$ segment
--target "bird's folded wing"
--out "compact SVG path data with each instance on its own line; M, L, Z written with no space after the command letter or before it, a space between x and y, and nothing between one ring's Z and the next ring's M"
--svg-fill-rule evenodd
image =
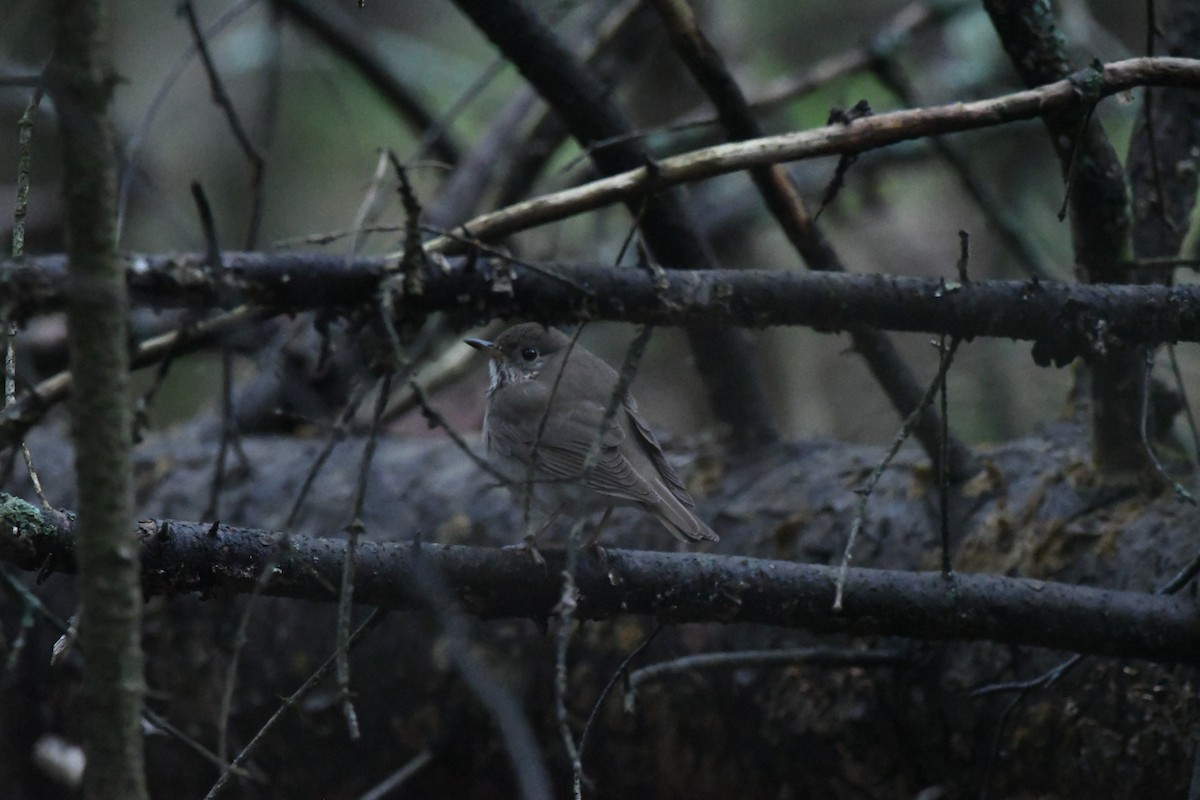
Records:
M695 509L694 501L681 480L667 461L661 446L654 434L645 423L638 412L636 401L631 396L626 399L623 411L627 414L631 426L642 449L650 459L667 487L679 502L689 509Z

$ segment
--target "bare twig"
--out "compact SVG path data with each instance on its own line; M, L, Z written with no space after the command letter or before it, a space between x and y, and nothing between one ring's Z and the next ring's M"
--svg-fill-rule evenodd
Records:
M389 400L394 373L388 372L382 378L379 385L371 429L363 450L351 519L347 526L348 534L346 556L344 561L338 601L337 626L337 681L350 738L355 741L360 735L350 690L349 643L353 593L355 577L355 554L359 537L363 531L363 513L370 470L380 431L383 414Z
M899 650L862 650L826 647L804 647L773 650L755 650L700 654L653 664L630 673L627 683L624 704L627 711L634 710L638 688L645 683L703 669L737 669L751 667L771 667L807 664L830 667L852 666L850 667L898 666L912 663L912 654Z
M293 708L319 684L322 679L335 669L336 655L331 655L296 691L289 695L237 755L205 796L204 800L212 800L221 795L231 778L235 774L233 770L243 766L269 733L278 723L288 709ZM355 646L386 617L387 611L376 607L350 638L349 645L351 649Z
M13 211L12 256L18 262L24 255L25 223L28 208L34 117L44 94L44 79L38 75L30 100L18 122L18 171L15 202ZM6 305L0 308L0 319L5 330L4 407L9 409L16 401L16 339L19 329L16 323L7 322L8 310ZM27 470L36 493L43 506L49 506L38 474L34 466L31 451L23 439L19 445Z
M425 103L396 77L387 65L384 57L359 27L334 5L308 0L273 0L273 4L284 11L288 19L325 44L329 49L359 72L414 129L421 131L433 131L438 125L434 114L427 109ZM429 148L443 162L453 164L460 159L460 150L445 130L441 130Z
M1018 261L1028 274L1043 280L1052 280L1061 275L1045 251L1028 232L1027 225L1010 212L987 180L981 175L958 144L943 137L930 137L930 143L939 156L948 164L964 190L974 201L1002 243ZM875 61L873 67L877 77L906 105L912 108L919 105L918 98L899 61L893 57Z
M182 0L178 10L185 18L206 73L213 101L224 113L230 130L251 167L251 211L246 240L246 249L254 249L262 216L263 202L263 183L265 171L265 161L251 140L220 78L208 47L207 40L198 20L191 0Z
M406 782L429 763L433 757L432 752L426 749L420 752L388 777L360 796L357 800L383 800Z
M855 541L865 522L867 504L874 489L889 464L909 436L917 418L916 410L904 422L892 442L885 455L872 471L869 477L856 492L859 496L857 510L846 543L836 581L836 590L832 608L836 613L843 610L844 593ZM944 380L952 363L959 339L954 338L940 361L939 371L927 389L918 409L932 403Z
M163 78L125 145L125 161L121 174L118 201L117 224L117 236L119 242L124 226L125 213L136 170L136 164L140 149L158 112L162 108L167 96L198 52L198 46L194 40ZM227 9L203 31L203 38L207 40L218 36L243 13L257 4L260 0L240 0Z
M259 313L246 306L240 306L229 311L183 329L166 333L139 343L130 354L130 366L135 369L158 363L169 356L177 355L197 349L225 331L246 321L255 319ZM64 371L43 380L13 405L7 406L0 418L0 443L8 443L19 439L50 409L68 397L74 384L72 372Z
M531 726L515 697L475 653L465 618L455 597L434 560L428 558L428 547L417 543L413 545L414 559L412 580L403 593L427 610L437 625L444 641L449 659L467 686L489 713L497 727L516 776L522 800L549 800L552 796L549 778Z
M226 477L226 462L229 448L231 444L239 457L243 471L249 471L249 461L240 445L233 407L233 385L232 354L227 346L222 346L222 378L221 437L210 487L209 503L201 516L212 519L219 515L219 501ZM215 271L221 268L222 258L211 207L200 183L194 181L191 186L207 247L206 258L209 267Z
M1196 498L1181 484L1170 476L1161 462L1149 437L1148 424L1151 408L1151 384L1150 379L1154 364L1154 356L1152 351L1147 350L1145 354L1141 394L1140 436L1141 442L1155 470L1164 482L1170 485L1177 498L1192 505L1198 504Z
M33 612L64 637L74 636L74 628L44 605L41 600L23 584L11 576L6 569L0 568L0 587L10 594L27 609ZM250 777L250 773L241 767L230 767L224 759L198 742L195 738L181 731L147 706L142 709L144 721L159 729L222 769L230 768L240 777ZM81 648L74 646L71 652L73 657L81 660L85 657Z
M579 738L579 750L578 755L581 762L584 754L589 735L605 701L620 678L626 675L630 664L651 644L663 628L663 623L657 622L651 630L643 639L641 643L631 651L622 661L597 697L583 730Z

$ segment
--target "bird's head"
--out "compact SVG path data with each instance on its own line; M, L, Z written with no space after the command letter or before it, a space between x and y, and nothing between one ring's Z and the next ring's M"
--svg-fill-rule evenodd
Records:
M570 339L560 332L537 323L524 323L511 327L502 333L493 341L478 339L465 339L466 343L489 356L490 394L504 384L537 379L541 374L554 375L570 344Z

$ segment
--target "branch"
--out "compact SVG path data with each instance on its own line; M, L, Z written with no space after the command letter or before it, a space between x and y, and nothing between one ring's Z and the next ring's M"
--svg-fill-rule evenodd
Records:
M613 101L609 88L602 84L539 16L517 0L456 0L456 6L478 26L550 105L582 147L628 136L634 127ZM772 411L750 342L742 331L713 327L697 320L685 326L698 371L707 386L710 405L718 419L730 426L733 443L748 446L760 445L778 439ZM657 190L651 193L623 197L656 260L666 267L716 267L716 259L680 192ZM620 140L609 146L588 150L595 167L607 175L619 174L647 163L647 156L635 143ZM471 224L471 235L489 239Z
M315 3L308 0L273 0L272 5L285 13L288 19L324 44L360 73L364 80L374 87L417 132L424 132L437 127L437 120L424 104L387 66L384 59L365 32L336 7L326 3ZM440 131L431 144L431 151L443 161L454 165L460 158L459 149L446 131Z
M142 720L145 687L141 641L142 600L129 526L133 518L132 409L127 342L128 296L116 247L116 159L108 111L113 83L103 48L108 30L104 4L95 0L73 0L57 4L58 25L54 57L47 71L47 84L58 113L62 144L63 193L69 257L67 303L68 344L76 391L71 411L72 435L77 458L76 477L79 490L80 646L89 660L83 676L84 711L82 723L86 764L82 792L93 800L146 798Z
M1049 111L1042 116L1048 137L1057 154L1066 186L1074 259L1079 277L1090 282L1143 282L1154 276L1129 269L1130 241L1130 204L1124 169L1099 120L1093 114L1098 95L1095 91L1094 72L1084 71L1071 75L1081 102L1076 106ZM1139 434L1143 407L1140 376L1145 354L1135 349L1121 348L1089 358L1092 376L1093 460L1105 481L1137 483L1153 472L1153 466ZM1010 1L984 0L985 7L1016 70L1026 84L1032 86L1069 76L1071 69L1064 40L1047 3L1024 0ZM1140 196L1134 201L1149 204L1149 197Z
M758 138L766 135L736 81L700 28L687 0L656 0L655 4L675 50L717 110L722 125L732 140ZM914 431L938 471L942 426L934 407L920 405L922 389L885 332L868 327L854 326L849 330L854 350L863 355L873 376L883 389L902 419L917 414ZM768 209L791 244L810 269L831 272L846 272L841 258L816 221L808 212L798 188L785 167L777 164L750 169L750 176ZM955 482L964 480L975 472L970 449L956 436L951 436L948 447L950 472Z
M605 619L624 614L647 614L672 623L714 621L796 627L818 632L900 636L931 640L986 640L1168 662L1199 664L1200 611L1192 600L1023 579L959 574L951 585L940 573L850 569L842 613L831 612L837 568L751 558L608 549L603 557L581 558L575 575L580 595L575 615L581 619ZM250 592L264 564L273 563L276 573L266 585L264 594L336 603L346 540L290 536L287 551L280 552L281 533L188 521L143 520L138 523L144 590L150 594ZM547 565L538 565L521 551L476 547L359 542L354 601L391 609L409 605L410 588L426 568L441 573L466 610L482 618L550 618L561 593L560 575L566 556L562 551L543 552ZM0 494L0 558L26 570L75 572L75 520L60 511L41 511L10 496Z
M395 298L394 308L400 317L439 311L455 312L474 322L484 316L535 319L550 323L599 319L644 324L680 325L690 321L752 327L798 325L836 332L859 324L889 330L945 334L970 339L982 336L1034 341L1038 363L1061 363L1114 346L1200 340L1200 286L1078 284L1031 281L973 281L962 285L935 278L752 270L667 271L661 277L644 270L585 264L523 264L493 257L471 261L450 260L426 274L422 293ZM346 311L374 302L391 261L380 258L330 256L225 252L219 272L206 267L204 254L131 257L127 275L133 300L156 308L248 304L281 313L309 310ZM0 263L0 294L10 298L17 319L61 308L65 276L61 255Z
M991 127L1012 122L1035 119L1053 111L1075 108L1081 104L1078 81L1067 79L1033 89L989 99L880 114L842 124L713 146L656 161L651 167L642 166L557 193L535 198L480 216L463 225L474 238L491 239L588 210L658 192L670 186L697 181L762 165L870 150L920 138ZM1103 70L1085 70L1089 89L1097 99L1148 85L1200 89L1200 60L1162 57L1129 59L1103 65ZM451 244L443 239L433 246L441 249Z

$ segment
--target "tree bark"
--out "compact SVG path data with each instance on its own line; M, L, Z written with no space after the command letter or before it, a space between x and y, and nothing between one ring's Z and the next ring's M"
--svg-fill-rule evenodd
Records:
M146 797L141 719L144 686L140 628L142 608L136 542L129 532L133 516L132 461L132 409L127 342L127 292L123 268L116 252L116 171L108 108L113 76L108 72L102 50L106 23L103 3L98 0L66 0L59 5L55 58L48 70L47 81L58 112L61 131L68 256L67 312L70 361L75 387L71 412L79 492L79 542L80 586L79 645L88 660L84 675L84 796L93 800L135 800Z

